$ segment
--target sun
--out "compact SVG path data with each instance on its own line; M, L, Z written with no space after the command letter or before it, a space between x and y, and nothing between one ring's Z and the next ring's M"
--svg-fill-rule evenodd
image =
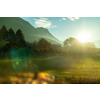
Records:
M83 43L86 42L88 42L90 37L89 33L85 32L81 32L83 33L80 33L78 37L76 38Z

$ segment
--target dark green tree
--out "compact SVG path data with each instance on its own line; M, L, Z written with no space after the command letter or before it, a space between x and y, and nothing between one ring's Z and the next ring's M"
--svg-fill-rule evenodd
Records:
M21 30L22 29L18 29L15 36L16 38L16 40L19 44L18 43L19 47L26 47L27 46L26 43L24 36Z
M21 29L18 29L16 33L16 35L17 41L24 40L25 40L23 33L22 33Z
M51 43L46 40L47 39L41 38L38 43L38 45L39 49L43 50L47 49L47 51L50 47L51 49Z
M10 34L13 35L15 34L12 28L10 28L9 31Z
M10 41L15 41L15 34L12 28L10 28L8 32L9 32L8 39Z
M7 40L8 40L8 31L5 25L3 26L2 27L0 31L0 39Z

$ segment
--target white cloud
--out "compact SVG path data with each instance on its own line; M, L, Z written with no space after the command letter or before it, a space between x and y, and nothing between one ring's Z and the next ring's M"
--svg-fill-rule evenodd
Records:
M51 28L56 28L57 26L56 25L52 25Z
M79 19L81 17L66 17L72 21L75 21Z
M81 17L73 17L77 20Z
M53 27L58 27L55 25L53 25Z
M66 17L72 21L74 21L76 20L72 17Z
M38 27L49 28L53 28L58 26L52 25L51 21L48 20L48 18L41 17L38 19L34 19L35 21L35 25Z
M66 18L62 18L62 20L66 20Z

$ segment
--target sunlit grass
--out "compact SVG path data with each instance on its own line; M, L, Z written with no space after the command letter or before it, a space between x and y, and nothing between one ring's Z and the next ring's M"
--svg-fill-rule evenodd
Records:
M42 81L40 82L41 84L48 83L47 81L48 81L52 83L57 83L57 82L61 84L78 83L100 83L100 63L99 61L100 55L94 55L92 56L76 56L78 57L72 56L61 56L47 57L43 57L39 58L39 57L33 59L31 63L31 64L33 68L36 64L37 65L39 74L38 75L38 80L46 80L46 81ZM11 81L11 83L16 83L21 84L25 83L28 84L32 83L33 84L37 84L40 83L36 80L33 80L35 74L34 73L34 72L30 66L23 68L23 70L18 71L14 70L12 66L12 62L15 62L16 60L6 59L1 59L0 62L0 83L7 81ZM26 66L26 64L22 63L17 67ZM21 62L22 60L20 59L16 59ZM55 76L57 76L57 80L56 79ZM57 81L55 82L54 82L55 80Z

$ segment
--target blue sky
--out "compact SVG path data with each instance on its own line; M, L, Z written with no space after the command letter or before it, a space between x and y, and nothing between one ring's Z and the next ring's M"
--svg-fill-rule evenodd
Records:
M61 41L63 41L68 38L70 37L74 37L77 38L77 36L83 32L89 33L90 37L88 41L91 42L96 40L100 40L99 33L100 35L100 17L20 17L27 21L36 28L37 27L43 27L48 29L50 33Z

